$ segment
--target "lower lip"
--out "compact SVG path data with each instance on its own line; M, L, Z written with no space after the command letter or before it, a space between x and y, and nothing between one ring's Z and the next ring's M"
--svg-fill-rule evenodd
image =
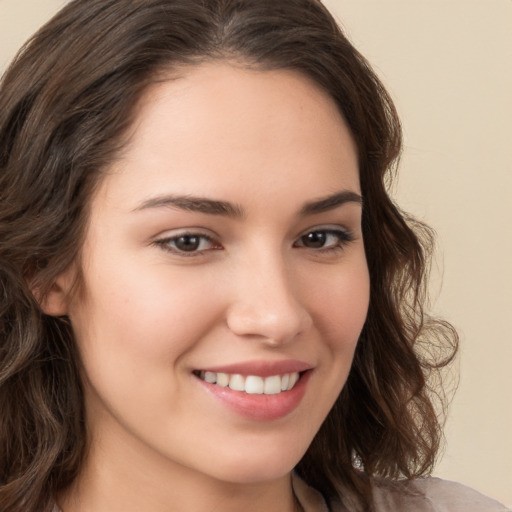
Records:
M252 420L265 421L277 420L286 416L294 411L299 405L305 393L311 371L307 371L302 374L299 380L291 390L272 395L258 394L249 394L244 392L231 390L229 387L223 387L208 383L196 377L205 390L233 411L240 415Z

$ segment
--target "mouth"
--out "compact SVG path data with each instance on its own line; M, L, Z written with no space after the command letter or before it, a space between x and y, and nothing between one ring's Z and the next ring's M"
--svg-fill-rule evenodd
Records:
M304 372L294 372L263 377L264 376L252 375L230 374L222 372L205 371L197 370L193 372L196 377L205 382L223 388L228 388L232 390L252 395L276 395L290 391L295 387Z
M258 421L273 421L286 417L298 408L306 392L314 368L311 364L296 360L272 361L249 361L208 368L198 369L192 372L193 376L207 394L241 417Z

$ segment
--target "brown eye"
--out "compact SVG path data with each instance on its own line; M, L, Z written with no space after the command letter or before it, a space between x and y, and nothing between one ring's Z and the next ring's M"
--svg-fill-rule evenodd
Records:
M185 233L155 241L155 244L167 251L178 255L187 256L198 256L210 250L222 248L221 246L210 237L206 235L197 233Z
M327 233L323 231L314 231L307 234L301 237L301 245L306 247L313 248L321 248L325 245L327 238Z
M194 235L185 235L179 237L174 240L174 244L175 248L181 251L188 252L196 251L200 247L201 241L201 237Z
M326 251L342 249L346 245L354 239L352 235L349 231L341 229L317 229L308 232L300 237L295 244L295 247Z

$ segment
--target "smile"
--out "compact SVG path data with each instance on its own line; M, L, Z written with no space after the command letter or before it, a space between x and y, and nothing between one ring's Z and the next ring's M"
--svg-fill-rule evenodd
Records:
M257 394L274 395L291 390L299 380L300 376L299 372L294 372L281 375L275 375L264 377L253 375L244 376L240 374L230 374L221 372L203 371L198 372L194 372L199 378L207 383L216 385L225 388L229 388L234 391L244 392L248 394Z

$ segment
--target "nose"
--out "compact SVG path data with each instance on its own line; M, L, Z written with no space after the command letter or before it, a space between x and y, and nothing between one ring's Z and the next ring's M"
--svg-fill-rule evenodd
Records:
M312 318L309 311L300 300L291 272L287 272L283 263L279 261L270 261L268 257L256 263L254 259L247 263L232 276L236 291L227 313L227 323L230 330L238 336L255 337L260 339L268 345L278 346L290 342L302 333L306 332L312 325Z

